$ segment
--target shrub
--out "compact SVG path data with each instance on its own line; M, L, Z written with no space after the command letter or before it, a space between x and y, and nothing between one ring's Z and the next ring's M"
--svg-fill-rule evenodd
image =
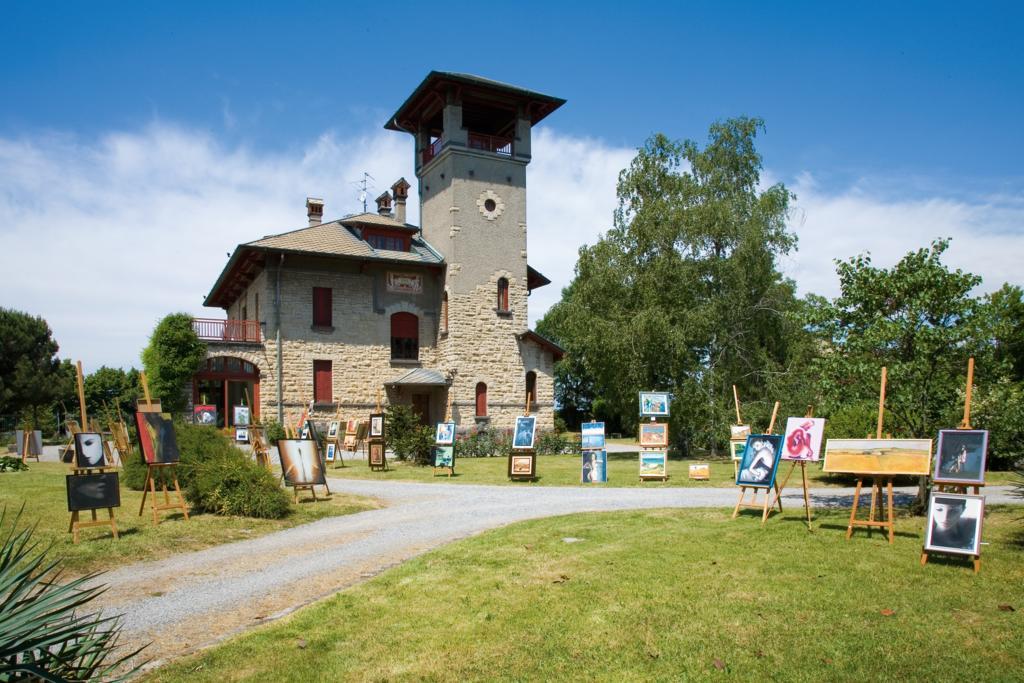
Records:
M536 443L536 450L538 454L556 455L574 453L578 448L578 443L564 434L556 432L542 432L537 436Z
M277 441L285 438L285 431L281 423L274 419L270 419L262 421L262 425L264 428L267 441L270 446L276 446Z
M421 425L419 419L408 405L393 405L388 407L387 414L387 426L385 432L386 446L391 449L398 460L410 460L417 464L427 464L430 460L433 443L434 433L432 428Z
M191 484L197 463L219 457L237 455L246 458L245 454L233 445L233 441L215 427L206 425L198 425L175 421L175 432L181 460L176 472L181 489L185 489ZM135 454L125 462L122 480L125 486L133 490L142 490L145 483L147 468L136 444ZM157 468L155 479L158 487L170 473L163 468ZM171 485L169 478L166 482Z
M236 515L260 518L278 519L287 515L291 508L287 493L280 486L277 477L268 470L252 461L241 451L232 448L233 452L221 451L192 465L192 473L185 494L195 511L226 515Z
M27 464L22 461L20 457L4 456L0 458L0 473L7 472L25 471L29 469Z
M456 452L459 457L478 457L507 456L511 450L512 441L510 431L484 427L457 437L457 445Z

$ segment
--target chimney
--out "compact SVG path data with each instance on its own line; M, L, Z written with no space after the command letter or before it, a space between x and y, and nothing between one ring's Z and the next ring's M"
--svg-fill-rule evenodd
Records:
M378 215L391 217L391 195L386 191L375 199L377 205Z
M391 186L392 193L394 198L395 212L395 219L402 224L406 223L406 202L410 185L406 180L402 177Z
M313 226L320 225L322 220L324 203L322 199L307 197L306 203L309 226Z

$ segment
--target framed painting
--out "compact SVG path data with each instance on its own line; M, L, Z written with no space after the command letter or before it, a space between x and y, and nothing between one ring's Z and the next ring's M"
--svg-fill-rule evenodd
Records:
M137 432L145 464L169 464L179 462L180 457L171 415L167 413L141 412L136 412L136 422Z
M217 426L218 411L216 406L211 404L195 405L193 411L193 420L195 424L210 426Z
M710 480L710 466L706 463L689 464L689 478L692 480Z
M734 440L730 441L730 445L731 459L735 461L740 461L742 459L746 444L746 439L742 440Z
M536 421L536 417L532 416L517 416L516 418L512 449L528 450L534 448Z
M334 462L336 458L336 449L337 445L334 443L329 443L326 447L326 462Z
M924 547L926 551L976 556L980 554L982 526L984 511L984 496L940 493L933 492L930 497L926 537Z
M325 475L316 441L299 439L282 439L277 442L283 476L286 484L291 486L322 485L326 483Z
M75 466L78 468L96 468L105 466L105 461L102 435L98 433L86 432L81 432L76 434L74 439L75 447Z
M238 426L246 426L250 424L250 407L243 405L233 406L233 419L234 417L233 425Z
M451 445L454 443L456 426L454 422L444 422L436 424L435 442L440 445Z
M582 483L607 483L607 455L605 450L590 450L582 453L582 464L581 479Z
M340 422L336 420L330 422L329 425L327 436L332 439L336 438L339 432Z
M988 438L988 430L940 430L932 478L938 482L948 482L966 485L973 484L984 485Z
M356 447L357 437L352 434L345 434L343 441L343 445L344 449L350 451L354 451Z
M641 423L639 430L639 442L641 447L667 447L668 443L668 423Z
M814 462L819 461L821 456L821 447L826 419L822 418L811 418L789 417L787 421L782 456L783 460Z
M585 450L588 449L603 449L605 446L605 422L590 422L588 423L583 423L581 427L581 448Z
M121 503L120 497L118 471L112 472L66 475L67 508L69 512L119 507Z
M384 444L379 442L369 444L369 454L368 458L370 467L374 467L378 466L383 467L385 463L384 460L385 455L384 448Z
M248 427L235 427L235 441L239 443L249 443L249 431Z
M433 466L451 468L454 466L454 445L435 445L433 449Z
M651 416L668 416L671 396L668 392L639 392L639 414L644 417Z
M357 422L354 434L354 439L357 441L361 441L366 439L369 432L370 424L368 420L365 420Z
M779 463L784 435L749 435L746 441L743 456L740 462L735 485L744 486L752 486L771 487L774 483Z
M382 413L370 414L370 430L369 434L371 438L382 438L384 435L384 429L385 415Z
M357 428L360 421L353 419L351 419L346 422L346 429L345 433L355 435L357 432Z
M929 474L932 456L932 439L828 439L826 443L825 458L823 470L829 472L865 475L914 475L925 476Z
M639 460L640 467L639 472L640 479L649 478L658 478L662 479L667 478L667 451L647 451L640 453Z
M730 440L741 440L745 443L746 438L751 434L751 429L749 425L731 425L730 430Z
M514 453L509 455L509 478L535 478L535 464L536 460L534 454L516 454Z

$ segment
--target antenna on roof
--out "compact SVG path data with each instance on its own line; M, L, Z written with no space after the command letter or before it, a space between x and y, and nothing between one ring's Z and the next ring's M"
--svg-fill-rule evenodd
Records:
M367 181L376 180L368 173L364 171L363 178L359 181L353 181L353 183L359 191L358 197L361 204L363 213L367 213L367 201L369 192L373 192L373 184Z

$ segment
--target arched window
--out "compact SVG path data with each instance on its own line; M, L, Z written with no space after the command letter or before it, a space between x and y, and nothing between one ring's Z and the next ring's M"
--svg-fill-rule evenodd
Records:
M476 408L475 412L477 417L483 417L487 416L487 387L485 383L479 382L476 386Z
M391 315L391 360L418 360L418 318L413 313L402 312Z
M526 393L531 406L535 406L537 402L536 385L536 371L530 371L526 373Z
M448 293L444 291L441 304L441 327L440 331L443 335L448 333L448 323L449 301Z
M497 310L500 312L509 312L509 281L503 277L497 281Z

